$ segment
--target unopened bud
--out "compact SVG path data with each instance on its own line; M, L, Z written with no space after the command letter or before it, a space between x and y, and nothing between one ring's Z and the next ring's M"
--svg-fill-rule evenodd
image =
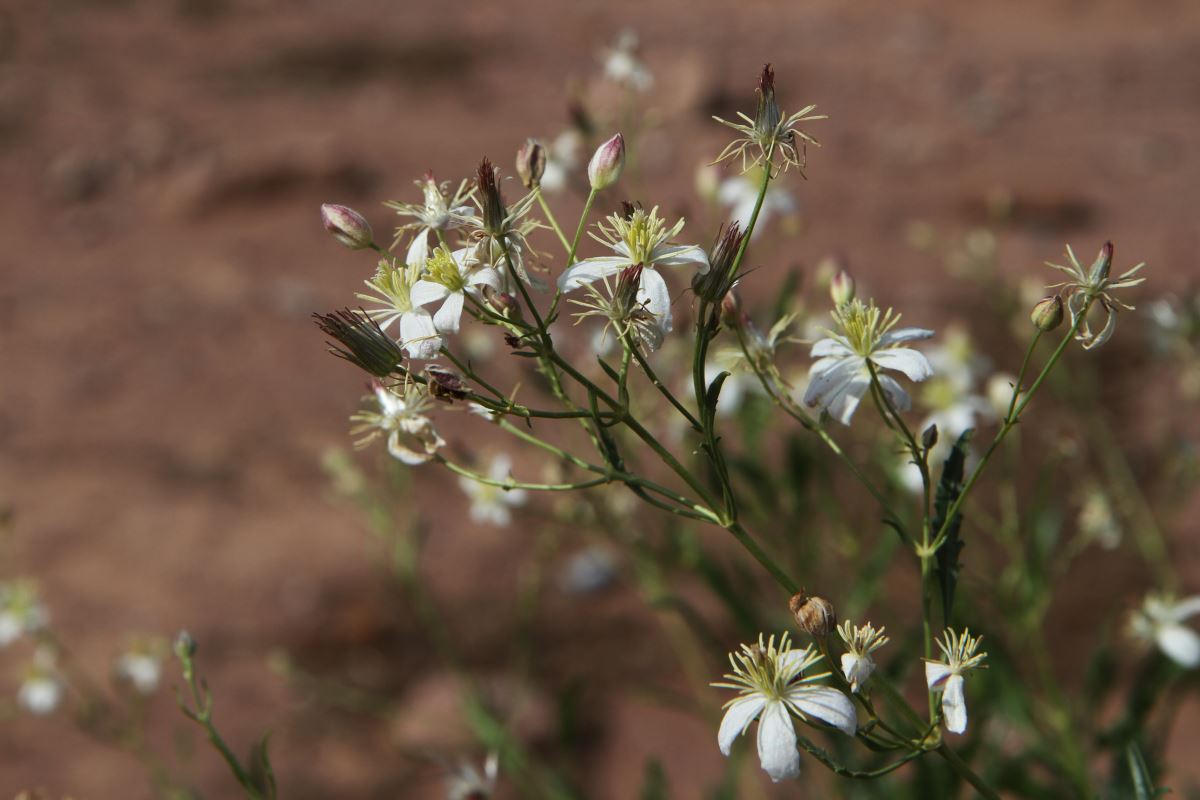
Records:
M524 186L528 189L532 189L539 185L546 166L547 156L545 147L533 139L527 139L518 151L516 161L516 170Z
M499 315L512 319L518 319L521 315L521 309L516 297L512 293L501 292L485 285L482 289L484 299L488 306Z
M481 161L477 174L477 190L482 211L483 227L488 234L495 236L504 233L504 221L507 214L501 194L498 187L495 169L488 158L484 157Z
M1104 280L1108 277L1111 267L1114 252L1114 248L1111 241L1107 241L1102 247L1096 259L1091 268L1089 279L1091 283L1096 284Z
M833 277L830 284L830 295L836 307L840 307L854 300L856 289L855 281L845 269L840 269Z
M736 292L731 289L724 297L721 302L720 317L721 324L728 328L735 330L741 328L748 319L742 309L740 300Z
M433 364L426 367L427 387L431 396L448 401L465 399L469 392L469 386L461 376L453 371L437 365Z
M321 215L324 227L338 242L353 250L367 249L373 245L373 231L363 216L348 207L336 204L322 204Z
M625 163L625 144L622 134L618 133L598 147L588 165L588 175L591 188L595 191L600 191L612 185L619 179Z
M816 596L811 596L802 591L793 596L789 602L789 608L795 618L800 629L816 638L823 638L829 635L836 627L836 615L832 604L826 599Z
M758 98L758 106L755 121L755 127L758 132L767 133L775 131L782 119L782 114L775 97L774 72L769 63L764 65L757 90Z
M197 650L197 644L193 638L187 630L181 630L177 635L173 645L173 650L176 656L182 661L188 661L194 656Z
M927 451L931 450L937 443L939 436L938 428L936 424L931 424L923 431L921 439L923 448Z
M1031 321L1042 332L1052 331L1062 323L1064 316L1063 302L1061 296L1056 294L1043 299L1036 304L1031 313Z
M745 237L740 231L738 224L734 222L718 233L717 241L709 255L709 269L705 272L699 272L693 277L692 288L696 295L705 299L710 303L720 303L729 291L736 279L732 272L733 263Z

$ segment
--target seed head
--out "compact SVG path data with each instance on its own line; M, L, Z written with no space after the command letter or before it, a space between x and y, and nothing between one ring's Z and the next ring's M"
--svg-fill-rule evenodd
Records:
M802 591L793 596L789 602L789 608L795 617L800 629L816 638L823 638L829 635L836 627L836 615L833 605L827 600L818 596L811 596Z
M327 314L313 313L316 324L324 333L340 343L342 347L329 343L329 352L357 366L370 374L380 378L403 373L404 369L401 365L404 355L400 346L382 330L378 323L363 310L355 311L346 308Z
M481 161L477 174L477 190L483 218L483 230L488 234L494 236L504 233L507 212L497 182L496 171L488 158L484 157Z
M720 304L728 293L736 279L732 272L732 267L745 236L740 230L737 222L734 222L720 231L709 256L710 269L706 272L698 273L693 277L692 286L694 293L713 304Z

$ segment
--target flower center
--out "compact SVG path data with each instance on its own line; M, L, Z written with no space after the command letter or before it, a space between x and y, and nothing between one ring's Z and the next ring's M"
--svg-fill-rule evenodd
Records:
M891 309L881 310L873 303L865 304L860 300L856 299L834 311L833 315L841 329L842 335L855 353L864 358L871 356L878 348L882 337L899 322L900 316L893 313Z
M466 287L466 282L458 264L448 249L444 245L437 247L426 265L429 279L446 287L450 292L455 293L464 291Z

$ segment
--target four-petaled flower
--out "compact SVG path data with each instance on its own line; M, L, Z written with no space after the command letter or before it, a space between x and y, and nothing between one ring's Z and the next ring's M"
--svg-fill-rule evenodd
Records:
M493 268L479 265L474 254L475 248L464 248L453 251L443 245L435 249L433 254L424 265L425 277L415 282L411 290L411 302L417 307L441 300L445 301L432 318L437 332L457 334L467 294L478 297L480 286L488 286L499 291L501 284L501 277Z
M372 387L378 410L363 410L352 416L351 420L357 424L352 430L353 434L364 434L355 444L361 448L378 437L385 436L389 454L407 464L415 465L427 462L445 443L435 430L431 421L423 412L431 406L432 400L413 382L397 387L387 387L376 381Z
M718 733L718 742L722 753L728 757L734 740L746 730L754 719L758 718L757 748L762 767L774 781L797 777L801 771L793 714L806 723L813 717L851 736L857 732L857 719L853 701L839 690L813 683L828 676L828 672L804 677L803 672L823 658L810 647L800 650L792 649L786 632L776 644L774 635L765 641L761 635L756 645L742 645L741 652L728 655L734 672L723 676L729 681L712 685L737 690L740 696L728 702Z
M856 627L848 620L839 625L838 632L847 648L847 652L842 654L840 660L843 673L853 692L858 693L875 669L876 665L871 654L876 650L888 643L889 639L885 634L885 628L876 629L869 623Z
M937 642L945 661L925 661L928 690L942 693L941 707L947 730L957 734L965 733L967 725L967 713L964 690L964 674L972 669L979 668L987 653L978 651L982 637L971 637L968 629L960 635L947 628L942 639Z
M406 259L409 264L423 263L428 253L429 235L430 231L446 231L460 227L473 217L475 210L467 201L472 194L467 189L467 182L463 180L453 195L449 194L449 182L438 183L430 171L424 178L415 182L423 191L423 203L413 204L390 201L384 204L401 215L413 217L415 221L398 227L396 233L397 241L408 230L416 230L409 247Z
M1145 599L1141 608L1134 612L1130 624L1130 630L1136 637L1154 643L1164 655L1181 666L1190 669L1200 666L1200 634L1183 624L1185 620L1200 613L1200 594L1180 600L1166 594L1150 594Z
M498 526L507 526L511 520L511 509L523 505L527 496L525 489L515 488L506 488L489 483L483 483L464 476L459 477L460 486L470 499L470 518L477 523L488 523ZM506 482L511 480L511 460L505 455L501 454L493 457L486 476L492 481Z
M1048 288L1062 288L1063 293L1067 295L1067 305L1072 326L1076 329L1075 338L1083 343L1084 349L1093 349L1105 343L1114 334L1117 310L1133 310L1133 306L1128 305L1114 298L1109 292L1113 290L1136 286L1146 279L1133 277L1145 264L1140 262L1114 280L1109 279L1113 255L1113 244L1107 241L1090 269L1085 269L1076 257L1069 244L1065 250L1070 265L1064 266L1047 262L1047 265L1066 273L1071 279ZM1102 329L1096 333L1092 331L1086 319L1086 312L1096 300L1100 303L1106 314L1106 320Z
M384 331L398 320L400 343L410 357L422 359L435 358L443 342L432 317L419 303L414 302L413 293L414 285L419 282L423 260L410 265L401 265L386 260L380 262L379 269L372 279L364 281L371 293L356 293L356 297L371 305L364 310Z
M856 299L832 312L840 331L825 331L830 335L814 343L810 355L820 358L810 367L810 380L804 396L805 406L826 410L837 420L848 426L863 396L872 387L871 366L900 371L913 381L921 381L932 375L932 367L924 354L910 348L895 346L902 343L931 337L934 331L918 328L894 328L901 317L890 309L883 311L872 303L866 304ZM879 386L897 411L907 411L911 406L910 397L894 378L878 374Z
M655 206L648 212L638 207L627 215L614 214L607 218L608 224L598 223L599 234L588 232L594 239L609 248L617 255L587 258L569 266L558 279L558 290L567 292L635 266L642 266L637 301L656 318L661 332L668 333L672 327L669 291L665 281L655 268L659 266L676 266L691 263L698 264L699 273L706 273L709 267L708 257L701 247L694 245L675 245L668 243L685 227L683 218L669 228L659 216Z

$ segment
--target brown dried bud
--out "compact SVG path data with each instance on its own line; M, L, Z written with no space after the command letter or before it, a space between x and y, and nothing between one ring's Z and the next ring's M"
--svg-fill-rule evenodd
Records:
M530 137L518 150L516 161L516 170L524 186L528 189L532 189L539 185L547 163L547 156L545 147Z
M764 65L757 90L758 98L758 106L755 121L755 129L761 133L767 133L775 131L782 119L782 114L775 97L774 71L769 63Z
M348 308L328 314L313 314L317 326L326 334L338 342L342 347L330 343L328 351L379 378L404 374L405 370L401 365L404 355L400 345L383 331L375 320L364 311L353 311Z
M937 443L939 436L938 428L936 424L930 424L923 432L921 436L922 447L927 451L931 450Z
M483 226L488 235L497 236L504 233L504 223L507 213L502 197L497 184L496 171L488 158L484 157L481 162L477 174L477 188L479 195L479 200L482 210Z
M1041 332L1048 332L1053 330L1061 324L1064 318L1063 302L1060 295L1054 295L1045 298L1038 302L1031 313L1031 321Z
M789 608L795 618L800 629L816 638L823 638L829 635L836 627L836 614L833 606L829 601L817 596L811 596L802 591L793 596L789 602Z
M469 386L461 376L451 370L435 365L428 365L425 370L429 394L434 397L448 401L464 399L469 393Z

